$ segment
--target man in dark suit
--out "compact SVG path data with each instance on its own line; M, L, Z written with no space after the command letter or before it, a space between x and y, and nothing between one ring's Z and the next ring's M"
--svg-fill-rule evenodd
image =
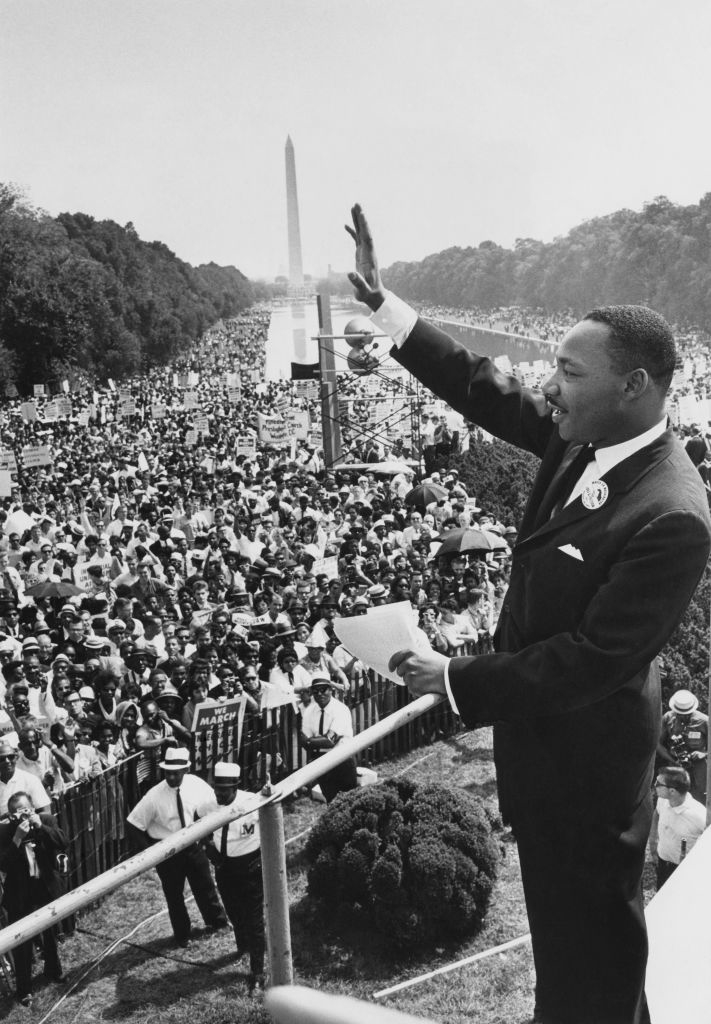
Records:
M656 656L683 614L707 561L711 530L706 499L696 471L666 423L665 398L677 360L672 334L662 317L642 307L609 307L591 312L567 334L556 353L557 369L539 394L530 391L429 324L383 288L367 221L357 205L353 211L358 273L349 275L359 299L375 311L375 325L393 338L397 360L460 413L501 438L539 456L541 461L514 550L510 585L499 620L493 654L448 659L436 653L395 652L390 663L414 693L445 693L468 727L495 723L495 756L502 814L512 825L518 844L537 976L535 1020L550 1024L647 1024L649 1017L644 992L647 947L640 880L651 816L651 779L661 713Z
M9 821L0 823L0 871L5 873L3 904L11 924L62 895L64 888L57 860L67 848L67 842L53 815L47 813L37 814L27 793L18 790L8 800ZM29 939L13 949L17 998L24 1006L31 1006L31 982L33 940ZM64 979L57 949L56 935L53 927L42 933L45 976L60 983Z

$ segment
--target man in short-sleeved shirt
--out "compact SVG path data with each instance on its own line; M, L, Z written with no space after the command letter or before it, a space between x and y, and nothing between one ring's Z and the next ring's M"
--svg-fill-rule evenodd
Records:
M310 760L314 760L347 738L352 738L353 732L351 713L347 706L333 697L334 683L325 673L314 675L311 685L312 701L305 709L302 718L301 744L307 751ZM352 757L319 778L321 790L327 802L331 802L338 793L357 788L356 760Z
M14 792L24 792L28 794L37 813L49 812L50 798L43 785L35 776L16 768L17 753L12 746L6 742L0 742L0 816L7 813L7 801Z
M658 798L656 811L658 818L657 869L657 890L663 885L695 843L706 827L706 807L694 799L689 791L690 783L689 774L681 767L666 767L659 770L655 786Z
M127 818L135 841L140 848L145 848L176 833L196 819L199 807L212 799L212 792L208 784L196 776L189 774L190 763L188 751L182 748L169 748L159 766L165 774L164 780L152 787L133 809ZM187 946L191 932L191 924L184 897L185 880L188 881L203 919L208 927L221 928L227 924L212 878L208 860L202 847L196 843L179 852L156 866L163 889L176 942L181 947Z
M238 958L249 952L250 959L249 992L264 988L265 935L263 909L263 894L258 807L261 799L256 794L238 789L240 769L236 763L218 762L215 767L214 796L200 810L201 816L215 810L220 806L232 806L241 812L241 816L215 831L207 848L207 855L215 866L216 882L228 916L234 928Z

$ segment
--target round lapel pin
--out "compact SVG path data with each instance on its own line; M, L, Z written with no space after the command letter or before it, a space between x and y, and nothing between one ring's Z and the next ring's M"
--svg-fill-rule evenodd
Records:
M609 495L609 489L606 483L601 480L594 480L591 484L587 485L584 489L581 496L583 505L586 509L593 510L598 509L604 505Z

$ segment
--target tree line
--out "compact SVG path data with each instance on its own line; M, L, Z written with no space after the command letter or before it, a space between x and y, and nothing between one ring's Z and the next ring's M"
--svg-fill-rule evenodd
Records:
M514 305L544 309L548 314L567 309L579 314L597 305L623 303L650 305L678 325L711 329L711 191L695 205L681 206L660 195L637 212L626 209L585 222L549 243L520 237L510 249L487 240L474 247L454 247L432 255L419 262L397 262L383 272L386 285L404 298L423 303L484 309Z
M111 220L99 221L84 213L63 213L54 218L30 205L16 185L0 183L0 388L30 392L32 384L69 378L80 372L96 378L119 378L169 361L186 352L207 327L222 318L235 315L255 301L255 287L239 270L210 263L194 267L181 260L162 241L142 242L131 223L123 227Z

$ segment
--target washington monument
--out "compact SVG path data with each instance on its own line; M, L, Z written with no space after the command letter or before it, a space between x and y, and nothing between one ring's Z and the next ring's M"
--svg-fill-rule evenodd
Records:
M304 288L300 232L294 149L290 136L288 135L285 148L286 180L287 214L289 256L289 283L291 288Z

